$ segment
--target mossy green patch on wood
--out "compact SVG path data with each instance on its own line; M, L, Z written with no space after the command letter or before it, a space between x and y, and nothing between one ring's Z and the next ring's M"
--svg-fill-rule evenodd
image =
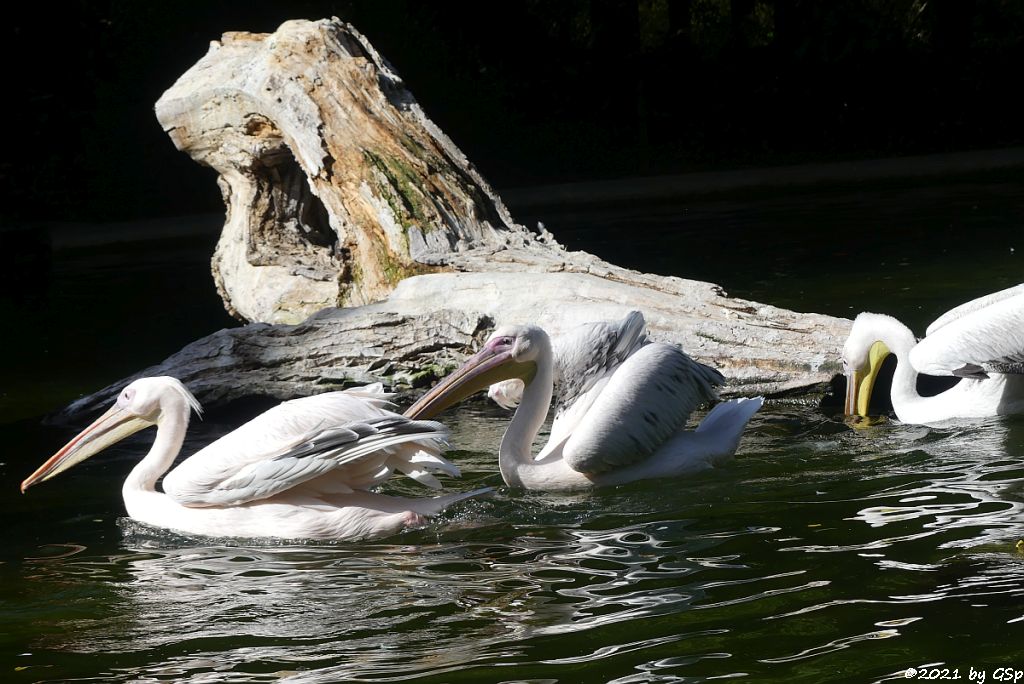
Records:
M395 218L402 226L406 235L409 228L415 226L424 232L428 232L434 227L432 223L433 210L429 205L429 200L421 188L422 178L415 170L403 161L395 157L382 155L370 150L364 150L363 155L370 167L377 170L388 182L382 183L376 178L374 184L381 195L389 205Z
M339 303L343 305L348 302L353 295L360 287L364 280L364 272L361 264L357 261L350 258L346 258L343 267L338 275L339 299Z
M429 364L412 371L408 371L403 374L402 381L412 388L426 387L444 377L454 369L454 367L447 367L436 364Z
M400 260L390 253L383 245L378 243L375 247L375 259L381 268L381 272L384 277L384 282L391 286L397 285L403 279L413 276L433 272L430 267L413 262L407 263Z
M843 367L841 362L837 357L837 359L824 362L818 366L818 372L822 372L835 374L839 374L843 373Z

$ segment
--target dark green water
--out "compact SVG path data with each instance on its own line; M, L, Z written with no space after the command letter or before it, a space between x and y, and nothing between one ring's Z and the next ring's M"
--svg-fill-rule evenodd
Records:
M327 546L237 546L177 537L123 520L119 482L149 443L145 433L22 497L16 484L70 435L69 430L25 418L148 364L224 323L205 273L208 244L190 239L156 244L56 251L46 301L24 307L46 345L23 341L4 372L0 501L8 524L0 565L0 681L336 682L365 681L494 682L672 682L738 678L754 681L906 681L906 668L944 667L967 682L972 667L994 682L1009 667L1024 671L1024 555L1014 547L1024 536L1024 416L931 427L884 424L857 432L813 406L770 403L754 418L736 459L724 468L685 480L645 483L571 497L508 490L456 507L428 527L374 543ZM733 294L794 308L848 316L867 308L899 315L917 327L957 302L1023 280L1024 206L1019 179L988 178L924 185L691 201L674 205L565 211L541 217L563 241L630 266L717 281ZM449 415L464 476L453 489L500 483L494 456L507 414L479 403ZM247 408L215 413L193 427L185 452L237 426ZM411 485L395 483L392 490L415 494ZM642 222L647 233L622 232ZM17 402L27 394L35 413Z

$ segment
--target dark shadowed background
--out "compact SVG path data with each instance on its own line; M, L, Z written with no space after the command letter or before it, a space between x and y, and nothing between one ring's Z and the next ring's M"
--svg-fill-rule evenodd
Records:
M273 31L284 19L338 16L353 23L394 64L431 117L459 144L498 188L563 181L951 151L1021 144L1024 106L1018 92L1024 65L1024 3L1014 0L839 0L824 3L795 0L573 0L564 2L450 3L391 0L359 2L147 3L104 0L26 6L4 22L6 139L0 164L4 220L105 220L219 210L219 198L211 177L174 149L152 115L153 102L227 30Z

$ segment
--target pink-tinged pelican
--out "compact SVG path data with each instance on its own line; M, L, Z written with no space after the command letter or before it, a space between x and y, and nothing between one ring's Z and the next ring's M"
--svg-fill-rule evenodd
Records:
M493 333L477 354L426 394L405 413L412 418L432 417L447 407L497 382L490 395L505 404L519 404L499 447L499 469L507 485L540 490L571 490L619 484L637 480L678 476L709 467L734 454L745 425L763 402L762 398L733 400L718 404L695 430L685 430L687 419L697 407L716 398L715 388L725 380L716 370L696 362L674 346L646 341L642 314L633 311L620 323L587 324L560 339L554 349L546 332L537 326L502 326ZM530 450L551 405L556 375L559 380L560 400L548 441L535 458Z
M54 476L149 425L157 428L153 446L126 478L122 491L128 516L148 524L189 534L219 537L354 540L388 535L419 523L451 503L487 490L421 499L402 498L367 491L399 471L432 488L440 488L435 471L457 476L459 470L440 455L447 444L447 430L437 422L411 420L386 410L387 400L379 385L300 398L276 406L193 454L163 478L163 493L156 490L157 481L173 463L182 446L192 410L201 413L200 404L181 382L171 377L149 377L131 382L120 394L114 406L64 446L21 484L22 491Z
M858 314L843 348L842 356L847 382L845 410L847 415L866 416L875 380L882 363L890 353L896 355L897 363L891 386L891 398L893 409L900 421L907 423L931 423L957 418L983 417L1024 412L1024 288L1022 284L970 301L947 312L928 327L925 338L918 342L909 328L890 316L871 313ZM939 376L955 376L961 378L956 385L935 396L923 397L918 394L916 384L918 373Z

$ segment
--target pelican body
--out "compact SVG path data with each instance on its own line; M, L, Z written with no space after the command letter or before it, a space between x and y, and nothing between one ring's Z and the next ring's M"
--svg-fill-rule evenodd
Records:
M295 399L274 407L187 458L163 478L163 493L155 484L173 463L183 444L191 412L202 408L182 382L168 376L136 379L121 392L114 406L65 445L20 485L22 490L52 477L149 425L157 428L153 446L126 478L122 490L128 516L144 523L189 534L217 537L354 540L395 533L441 511L448 504L486 490L422 499L395 497L368 491L399 471L432 488L441 487L433 472L458 476L458 469L441 456L449 434L439 422L410 420L386 410L387 398L379 385Z
M891 387L892 407L898 419L906 423L930 423L959 418L972 418L1024 413L1024 288L1023 284L970 301L947 312L928 327L925 338L918 341L906 326L891 316L865 312L857 315L843 349L843 361L847 382L845 409L847 415L866 416L875 380L882 363L889 354L896 355L897 363ZM928 397L921 397L915 388L918 374L959 377L957 384L942 393Z
M429 418L476 392L491 387L491 396L505 405L519 404L499 447L499 469L506 484L529 489L556 491L615 485L643 479L677 476L704 469L734 454L747 421L762 404L762 399L740 399L718 404L696 430L685 430L688 417L699 406L714 399L723 378L716 370L696 362L674 346L647 342L642 314L633 311L619 323L587 324L559 341L556 352L547 333L537 326L502 326L493 333L478 353L426 394L405 413L411 418ZM556 376L560 387L559 404L547 443L535 458L530 452L551 405Z

